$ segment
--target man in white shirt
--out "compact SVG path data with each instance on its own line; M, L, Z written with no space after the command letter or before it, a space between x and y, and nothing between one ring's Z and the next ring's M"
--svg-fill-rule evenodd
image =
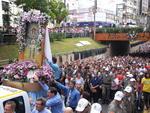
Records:
M32 112L30 113L51 113L51 111L49 109L45 108L45 106L46 100L44 98L40 98L36 100L36 105Z

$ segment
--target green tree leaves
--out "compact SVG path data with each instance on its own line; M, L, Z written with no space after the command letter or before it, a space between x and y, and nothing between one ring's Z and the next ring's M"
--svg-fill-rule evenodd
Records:
M46 13L51 17L52 21L56 21L56 24L59 25L62 21L66 19L66 17L68 14L68 10L65 4L65 3L62 2L62 0L16 0L14 3L18 6L22 6L25 11L28 11L32 9L36 9Z

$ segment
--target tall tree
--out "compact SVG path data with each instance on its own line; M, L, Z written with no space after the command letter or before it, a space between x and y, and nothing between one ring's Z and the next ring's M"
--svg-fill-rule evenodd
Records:
M68 14L68 10L65 4L65 3L62 2L62 0L50 0L49 5L48 3L49 9L49 13L48 13L53 20L55 20L57 25L60 25L61 22L66 19L66 17Z
M56 21L56 24L59 25L60 25L61 22L66 19L66 17L68 14L68 10L64 2L61 1L63 0L15 0L14 4L15 3L18 7L19 5L22 6L25 11L29 11L31 9L36 9L46 13L50 16L53 21Z
M15 2L14 2L17 6L21 5L25 11L29 11L31 9L36 9L41 11L42 12L46 12L47 14L48 10L48 6L47 8L48 2L48 0L15 0Z

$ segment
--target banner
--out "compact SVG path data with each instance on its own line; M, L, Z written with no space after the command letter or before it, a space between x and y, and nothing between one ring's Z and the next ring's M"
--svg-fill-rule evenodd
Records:
M46 27L45 40L45 45L44 50L45 56L48 60L49 61L51 62L52 61L52 57L51 48L49 37L49 32L47 27Z

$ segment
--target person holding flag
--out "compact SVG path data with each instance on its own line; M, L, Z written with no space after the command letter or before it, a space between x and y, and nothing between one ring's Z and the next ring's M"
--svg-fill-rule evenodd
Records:
M61 77L61 70L58 64L57 63L57 59L54 57L52 57L52 62L51 62L46 58L47 63L51 66L52 69L54 74L54 78L56 81L60 81Z

